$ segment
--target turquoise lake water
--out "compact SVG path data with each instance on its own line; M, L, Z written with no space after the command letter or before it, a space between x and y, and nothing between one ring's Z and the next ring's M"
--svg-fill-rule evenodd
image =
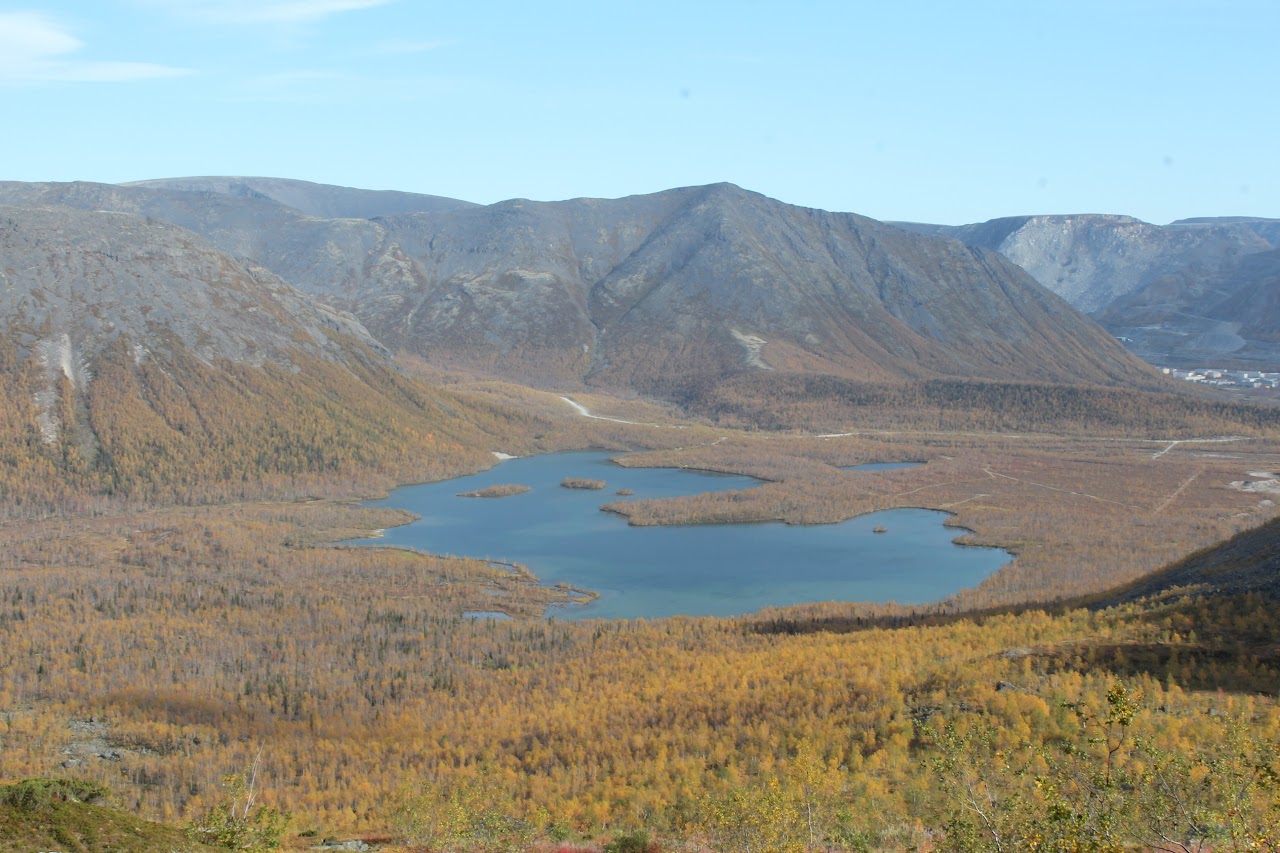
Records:
M632 527L619 515L599 511L601 505L615 501L749 488L759 484L751 478L675 469L635 469L615 465L603 451L543 455L506 461L480 474L447 481L403 487L368 506L403 508L422 517L411 524L387 530L378 540L357 540L350 544L408 547L435 554L464 556L522 563L545 584L564 582L600 593L600 599L587 605L552 608L548 615L561 619L658 617L680 615L741 615L769 606L833 600L931 602L979 582L1011 559L1002 549L955 546L952 540L962 532L943 527L946 513L912 509L882 511L831 525L748 524ZM499 498L463 498L457 494L504 482L531 486L529 493ZM565 489L558 484L565 476L607 481L604 490ZM633 489L634 496L618 497L616 490ZM882 535L872 532L877 525L888 528Z

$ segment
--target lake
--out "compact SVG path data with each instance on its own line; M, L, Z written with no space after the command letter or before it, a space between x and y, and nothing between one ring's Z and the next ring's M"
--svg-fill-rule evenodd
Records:
M522 563L545 584L563 582L600 593L600 599L584 606L553 608L547 614L559 619L663 617L677 615L741 615L770 606L834 600L922 603L936 600L976 584L1011 559L1000 549L958 546L951 540L962 532L942 526L947 513L915 509L885 510L831 525L746 524L631 527L622 516L598 510L601 505L620 500L696 494L758 485L752 478L679 469L624 468L611 462L606 452L572 452L507 460L487 471L453 480L402 487L368 506L401 508L421 516L411 524L389 529L377 540L356 540L349 544L407 547L431 553ZM457 494L507 482L529 486L527 493L495 498L460 498ZM566 477L606 481L603 490L567 489L559 484ZM633 497L617 497L617 489L633 489Z

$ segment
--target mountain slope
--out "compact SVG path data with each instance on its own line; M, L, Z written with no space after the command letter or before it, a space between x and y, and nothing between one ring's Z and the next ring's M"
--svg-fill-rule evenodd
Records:
M461 447L487 441L474 422L488 417L403 377L356 319L307 298L262 268L229 258L181 228L136 216L58 208L0 208L0 453L7 462L0 474L0 512L25 514L94 506L100 499L187 500L280 492L320 482L346 483L368 475L406 479L483 463L486 454Z
M98 346L121 335L132 335L141 347L151 328L162 329L199 357L259 364L268 359L286 359L291 351L333 355L337 346L327 333L332 332L354 338L373 350L381 347L354 318L310 300L262 268L238 262L214 250L188 230L126 214L84 212L68 208L39 207L33 208L0 207L0 275L5 286L0 293L0 318L10 330L51 327L54 334L72 340L72 350L63 358L75 361L91 355L80 346ZM23 342L47 348L58 342L42 340Z
M1280 348L1267 336L1278 320L1267 297L1273 262L1268 260L1280 236L1280 220L1221 218L1184 220L1162 227L1119 215L1014 217L958 227L896 223L908 231L952 238L998 251L1031 273L1038 281L1102 323L1141 356L1159 363L1256 363L1280 366Z
M1274 520L1258 527L1245 531L1222 543L1194 554L1158 572L1098 598L1099 606L1110 606L1164 593L1176 588L1187 588L1187 592L1224 596L1256 593L1275 599L1280 598L1280 521Z
M1096 316L1099 321L1126 340L1137 354L1167 363L1195 365L1229 363L1261 369L1280 370L1280 251L1275 250L1244 255L1231 269L1197 277L1160 279L1117 299Z
M0 205L43 206L62 206L94 211L111 211L153 218L195 232L217 249L238 258L249 258L280 274L273 261L324 248L333 233L349 230L356 234L377 233L377 224L354 219L328 220L312 217L259 193L245 195L79 182L24 183L0 181ZM341 254L357 253L362 246L341 245Z
M743 372L794 371L889 381L944 376L1093 383L1150 382L1150 376L1112 340L1004 259L990 253L906 233L863 217L793 207L725 183L613 200L583 199L546 203L515 200L485 207L385 217L375 221L317 219L265 199L140 187L0 184L0 200L137 211L196 230L223 250L252 258L291 283L355 314L384 343L445 365L488 371L531 382L563 385L583 382L677 397Z
M212 193L241 197L260 197L267 198L311 216L323 218L357 218L364 219L408 213L459 210L477 206L471 202L431 195L388 190L368 190L280 178L219 176L160 179L127 183L126 186Z
M891 379L954 376L1055 381L1115 382L1134 379L1141 371L1106 336L997 255L942 241L916 238L864 217L793 207L725 185L707 188L591 290L592 315L607 335L597 355L597 373L637 384L632 377L666 361L668 375L678 372L682 361L710 362L709 379L766 369ZM705 342L694 354L686 354L689 341Z
M363 277L330 275L277 263L277 271L358 314L382 341L445 364L489 370L529 381L591 383L673 396L738 373L773 369L840 373L884 380L945 375L1097 382L1133 381L1143 369L1105 336L999 256L912 236L862 217L796 208L724 183L614 200L583 199L546 203L517 200L461 212L386 218ZM323 281L351 281L345 293Z
M899 228L946 237L997 251L1032 274L1041 283L1087 314L1096 314L1120 297L1158 281L1190 281L1231 270L1242 255L1273 248L1267 240L1242 225L1216 224L1192 228L1163 228L1126 216L1089 214L1081 215L1012 217L966 226L932 226L898 222Z
M1173 229L1194 229L1220 227L1251 231L1264 239L1275 248L1280 248L1280 219L1248 217L1202 217L1174 221L1166 227Z
M1280 249L1253 254L1243 259L1223 287L1230 295L1211 309L1214 315L1223 318L1241 318L1240 334L1250 339L1280 345Z

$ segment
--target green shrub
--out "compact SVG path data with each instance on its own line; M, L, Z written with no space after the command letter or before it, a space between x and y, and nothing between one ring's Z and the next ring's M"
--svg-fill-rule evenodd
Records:
M619 834L606 844L603 849L604 853L659 853L660 848L657 843L651 840L647 832L640 830L632 832Z
M28 779L0 788L0 803L30 811L49 806L58 801L72 801L91 804L106 799L110 792L108 788L100 783L84 780L55 778L51 779Z

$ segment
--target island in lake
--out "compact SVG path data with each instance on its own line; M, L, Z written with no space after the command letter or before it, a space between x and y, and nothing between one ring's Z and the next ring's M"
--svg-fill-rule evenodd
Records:
M943 526L946 512L903 508L876 512L836 524L790 525L776 522L637 527L616 514L600 512L598 491L555 487L566 479L613 483L612 489L628 489L652 499L728 490L745 491L761 484L752 478L685 469L623 467L611 461L607 452L589 451L518 458L462 479L403 487L367 506L396 507L418 515L419 521L386 529L382 538L351 543L376 547L408 547L434 554L462 556L522 564L545 585L565 584L600 595L591 601L550 611L556 619L607 618L653 618L678 615L744 615L767 607L826 601L894 601L911 604L938 600L977 583L1009 561L1007 552L983 547L963 547L952 542L960 531ZM538 500L460 501L453 497L460 491L480 491L512 481L530 484ZM874 535L876 525L893 529L894 535Z
M603 490L607 484L604 480L576 477L566 477L561 481L560 485L565 488L571 489L590 490Z
M465 492L458 493L457 497L488 498L494 498L510 496L527 493L532 489L528 485L508 483L506 484L496 484Z

